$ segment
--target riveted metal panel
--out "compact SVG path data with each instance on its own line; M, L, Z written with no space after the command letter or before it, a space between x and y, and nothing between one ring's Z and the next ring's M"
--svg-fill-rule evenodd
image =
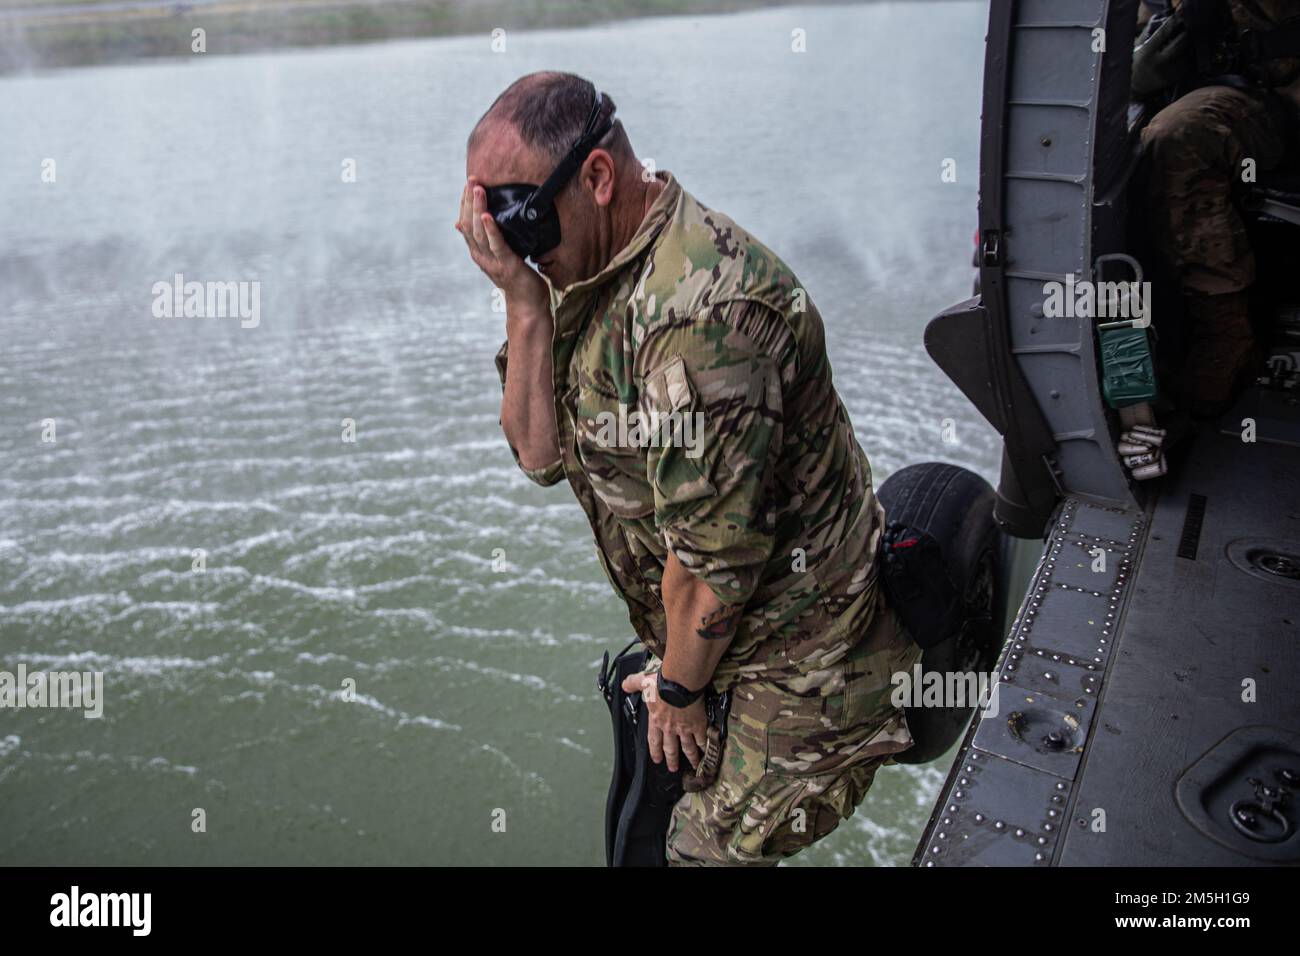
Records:
M1145 513L1108 508L1070 497L1060 508L997 669L996 694L977 712L913 862L919 865L1040 865L1051 861L1082 757L1093 734L1098 700L1113 657L1112 648L1130 596L1132 571L1143 545L1147 521ZM1093 548L1105 553L1104 570L1093 571ZM1015 837L1017 828L1030 838Z
M924 866L1049 866L1065 819L1070 785L1059 779L976 749L964 755L948 785L935 823L919 849L914 863Z
M1128 575L1127 550L1111 542L1080 536L1064 540L1057 556L1054 580L1057 584L1070 588L1109 592L1120 582L1120 574Z
M1114 630L1114 617L1119 598L1117 593L1086 591L1061 584L1046 577L1031 594L1024 626L1012 642L1013 657L1035 655L1053 660L1066 660L1104 665ZM1008 680L1015 680L1017 665L1014 658L1008 662Z
M1064 696L1041 688L1029 689L1020 685L1004 683L998 687L997 716L982 715L974 737L975 747L1023 765L1041 770L1064 779L1072 779L1083 751L1095 706L1094 695Z

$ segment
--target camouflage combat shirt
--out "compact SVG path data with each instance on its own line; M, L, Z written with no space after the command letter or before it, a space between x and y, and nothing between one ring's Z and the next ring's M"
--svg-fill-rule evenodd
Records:
M725 216L704 206L661 170L664 187L629 243L597 276L551 292L556 417L561 461L525 474L544 486L566 477L590 521L604 572L629 608L631 623L643 643L662 660L668 637L661 585L669 550L725 604L745 606L734 638L714 674L717 690L754 679L782 681L798 694L826 694L822 679L866 633L876 604L876 554L884 514L873 493L870 468L832 383L821 317L785 262ZM503 386L509 350L504 344L496 359ZM662 426L648 441L643 434L656 413Z

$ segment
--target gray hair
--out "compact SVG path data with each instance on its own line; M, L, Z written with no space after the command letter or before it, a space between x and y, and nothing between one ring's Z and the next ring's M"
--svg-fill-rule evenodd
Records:
M501 93L480 119L469 137L468 148L472 150L485 125L492 121L505 121L517 131L524 144L539 151L557 165L581 134L596 95L596 87L588 80L572 73L545 71L522 76ZM626 145L631 151L620 121L615 120L612 129L596 144L603 149L621 149ZM603 101L602 118L612 118L616 108L614 101L606 94Z

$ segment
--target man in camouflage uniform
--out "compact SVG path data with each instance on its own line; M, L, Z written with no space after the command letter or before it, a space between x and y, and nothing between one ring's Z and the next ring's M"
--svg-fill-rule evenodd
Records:
M545 486L566 478L590 520L602 566L663 677L693 691L708 685L733 694L727 739L713 783L676 804L667 841L670 864L773 864L832 831L860 803L879 766L912 744L903 712L890 702L891 674L910 669L921 653L885 605L874 559L884 526L868 463L833 386L820 315L786 264L727 217L700 204L667 171L645 176L618 121L558 198L562 242L537 263L546 285L509 250L485 206L484 185L542 182L577 135L596 95L591 83L568 73L527 75L507 89L476 126L468 146L468 180L457 225L477 263L506 294L508 339L496 358L504 390L502 423L513 454L528 477ZM680 756L699 769L707 740L703 700L677 709L658 697L650 673L629 677L624 689L645 692L652 757L676 771ZM616 436L610 422L650 421L654 415L682 424L646 439ZM691 442L686 422L703 429Z
M1151 161L1149 209L1159 249L1180 271L1191 344L1180 383L1183 402L1194 414L1207 415L1223 411L1241 378L1260 360L1248 312L1249 288L1256 278L1256 265L1242 217L1234 203L1234 194L1249 167L1265 172L1281 163L1294 137L1295 111L1300 104L1300 58L1264 60L1246 67L1244 77L1200 78L1200 85L1158 112L1141 136ZM1223 0L1231 14L1232 28L1239 34L1249 30L1266 33L1300 13L1297 0ZM1194 60L1194 37L1184 36L1179 53L1177 68ZM1141 67L1141 51L1135 59L1135 91L1143 94ZM1183 8L1182 0L1174 0L1173 9ZM1178 68L1167 76L1176 83Z

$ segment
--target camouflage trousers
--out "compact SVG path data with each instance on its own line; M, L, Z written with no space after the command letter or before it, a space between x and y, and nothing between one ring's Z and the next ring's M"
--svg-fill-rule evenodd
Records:
M718 778L706 790L686 794L674 807L667 843L669 865L773 865L831 833L861 803L879 768L912 744L905 717L890 701L892 674L910 669L922 653L881 599L866 637L834 668L836 673L810 675L806 686L818 688L812 695L802 695L803 680L785 683L753 681L735 686Z
M1191 91L1158 113L1141 133L1151 161L1149 211L1159 249L1181 273L1185 291L1207 295L1217 295L1242 291L1254 282L1256 266L1243 219L1232 197L1250 167L1259 173L1277 166L1285 156L1290 131L1281 107L1270 103L1263 94L1221 86L1209 86Z

